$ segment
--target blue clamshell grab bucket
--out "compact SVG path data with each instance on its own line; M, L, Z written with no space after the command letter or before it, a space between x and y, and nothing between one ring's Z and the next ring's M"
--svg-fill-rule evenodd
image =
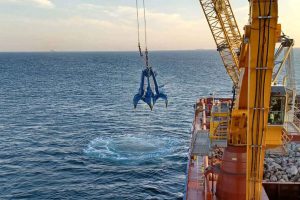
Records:
M152 111L153 107L158 99L162 99L165 101L166 107L168 106L168 102L167 95L163 93L163 92L159 90L159 87L156 79L155 74L152 69L153 68L147 68L142 71L139 92L134 96L133 100L134 108L136 108L139 101L141 100L145 102L149 106Z

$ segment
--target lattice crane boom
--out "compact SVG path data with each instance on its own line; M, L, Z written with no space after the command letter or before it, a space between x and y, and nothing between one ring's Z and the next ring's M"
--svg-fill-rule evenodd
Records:
M199 0L203 10L208 23L216 44L218 52L219 52L223 62L226 70L233 82L234 86L238 86L239 78L239 51L242 39L239 29L230 5L229 0Z

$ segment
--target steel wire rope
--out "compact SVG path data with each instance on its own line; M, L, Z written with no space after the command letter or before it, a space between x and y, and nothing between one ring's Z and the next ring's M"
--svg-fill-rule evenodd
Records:
M269 49L270 27L270 20L268 17L268 30L267 28L268 34L267 46L266 57L266 64L263 66L261 65L264 64L264 52L265 48L264 45L262 51L263 53L260 58L260 65L257 67L261 68L264 68L264 66L266 66L268 62ZM259 87L258 89L256 84L256 91L259 90L260 94L264 94L265 87L264 89L264 87L266 72L267 69L260 69L259 72L259 76L260 84L259 82ZM257 144L260 139L261 143L263 142L264 132L264 130L262 130L262 134L260 138L256 137L256 140ZM256 102L256 99L255 101L255 105L257 103L261 106L261 101L264 104L264 95L262 95L262 101L261 100L261 98L259 98L259 102ZM266 23L267 18L264 18L264 26L263 35L265 35ZM270 0L269 7L268 16L269 16L271 12L271 8L272 0ZM255 167L255 168L260 166L261 159L259 159L258 158L258 165L254 166L252 163L252 167ZM258 152L259 156L258 157L259 158L261 157L262 150L261 148ZM264 13L266 13L266 2L264 2ZM263 44L265 43L265 39L266 39L264 36L263 40ZM259 27L259 33L261 29L261 24ZM264 115L262 121L263 125L264 123ZM259 125L257 123L257 130L259 129ZM260 1L259 3L259 12L260 10ZM260 115L258 116L259 120L258 121L260 120ZM254 186L254 193L256 189ZM256 155L255 160L257 160L257 157ZM259 43L259 49L260 47L260 41ZM257 81L259 79L256 79L256 83ZM254 113L253 117L254 119L254 115L255 115ZM253 138L252 136L252 140L253 142ZM258 58L257 61L258 63ZM253 153L253 148L252 151Z
M137 24L137 28L138 42L138 46L139 52L141 57L143 57L143 54L141 49L140 40L140 29L139 14L139 9L138 0L136 0L136 12Z
M259 97L257 103L259 107L260 111L258 116L257 122L260 122L261 114L261 112L265 112L262 110L264 109L262 103L263 102L262 100L261 93L262 95L263 82L262 83L263 78L263 74L265 66L263 65L264 63L265 44L265 40L266 24L266 18L264 18L263 29L263 46L261 52L260 58L257 59L261 59L259 61L259 67L260 69L258 70L259 82L257 90L258 96ZM257 123L256 144L257 142L257 145L260 139L259 136L259 127L260 123ZM266 2L264 2L264 15L266 12Z
M259 114L257 117L257 122L259 122L255 125L257 126L256 133L256 144L257 146L255 159L255 163L257 163L254 167L255 171L257 171L256 178L260 176L260 162L261 150L258 145L259 140L262 141L259 137L260 136L261 137L259 133L260 132L259 128L260 128L261 113L264 113L264 108L262 107L264 104L264 102L262 100L262 96L264 97L263 92L262 94L264 87L263 78L263 74L265 71L264 59L265 47L265 43L266 37L265 39L266 27L266 18L263 18L264 21L263 26L263 44L261 51L261 55L260 56L259 66L257 67L261 68L258 70L259 82L258 87L256 84L258 94L259 96L257 104L258 104L259 108L260 109ZM264 16L266 12L266 1L264 1ZM256 187L254 187L254 194L256 190ZM263 125L264 121L264 119L262 123Z
M143 53L142 51L140 39L140 25L139 6L138 1L140 0L136 0L136 15L137 19L138 39L138 46L140 55L144 60L146 68L152 68L149 65L148 49L147 32L147 28L146 11L145 0L143 0L143 9L144 33L144 38L145 52Z
M257 92L258 86L257 88L258 82L257 75L256 73L256 77L255 94L254 103L253 107L252 122L252 130L251 128L250 132L253 133L254 121L256 111L257 110L253 108L255 108L257 104L257 96L258 90ZM261 50L260 46L261 40L261 22L259 19L259 36L257 53L256 68L259 68L259 60L258 58ZM256 157L253 157L251 160L250 178L251 179L253 172L256 167L254 165L254 161L256 161ZM260 0L258 0L259 12L259 16L261 16L261 11ZM255 135L251 134L251 138L252 144L254 143L254 136ZM252 156L254 153L254 148L251 148ZM255 192L255 186L254 188L254 194ZM248 133L246 134L250 134L251 133ZM248 87L250 87L249 85ZM248 108L249 110L249 107Z
M268 17L268 26L267 30L268 34L267 40L267 44L266 57L265 66L267 66L268 62L269 51L270 35L270 20ZM271 14L272 6L272 0L270 0L269 5L269 7L268 16L272 15ZM268 69L264 70L263 81L263 83L265 83L266 75L267 70ZM260 140L261 140L261 144L263 143L263 139L265 132L265 130L263 130L262 133ZM262 95L263 93L264 95L265 88L264 86L262 89ZM262 100L263 104L264 102L265 96L263 95ZM259 153L260 153L259 156L260 158L262 153L262 148ZM265 122L265 118L263 115L263 125ZM260 165L261 159L259 159L259 167ZM265 113L265 110L264 111Z
M260 32L261 30L261 22L259 19L259 37L258 44L257 55L256 68L258 68L259 62L259 58L258 60L259 55L261 48L260 50L261 36ZM257 99L257 90L258 80L256 76L255 96L254 101L254 107L252 108L255 108ZM253 109L252 120L252 130L249 130L249 132L253 132L254 123L254 119L256 111L256 109ZM250 172L252 177L254 165L254 161L255 160L251 159L251 167ZM259 10L259 15L261 15L261 13L260 0L258 0ZM254 142L254 138L253 134L251 134L251 139L253 145ZM251 148L252 155L254 154L254 150L255 149ZM249 110L249 106L248 104L248 108ZM251 133L246 133L249 134ZM250 87L249 85L248 87ZM250 117L249 115L248 117ZM255 189L254 190L255 192Z
M261 94L264 94L264 93L265 87L264 87L266 72L267 69L264 69L260 71L260 83L259 87ZM268 39L266 45L267 43L266 59L266 63L262 66L267 66L268 60L269 49L269 45L270 23L270 19L268 22L268 30L267 28L268 34ZM259 101L260 107L263 102L264 105L264 95L261 97L263 98L259 98L260 103ZM263 35L265 35L266 29L266 20L268 19L264 19L264 28ZM260 65L264 64L264 56L262 55L260 59ZM257 138L257 143L259 139L262 144L263 135L262 134L261 138ZM269 4L269 8L268 15L269 17L271 9L271 4ZM264 10L266 14L266 2L264 2ZM262 119L262 123L264 124L264 116ZM265 38L266 40L265 36L263 42L265 45ZM261 150L260 153L259 151L260 155L261 155ZM264 49L263 47L263 51L264 53ZM259 118L260 120L260 115Z
M144 33L145 49L145 60L146 68L149 69L152 67L150 66L149 65L148 49L147 38L147 24L146 15L145 0L143 0L144 21ZM146 70L148 71L148 75L150 78L151 74L150 70Z
M145 39L144 37L145 41L145 47L147 51L147 24L146 15L145 0L143 0L143 7L144 19L145 31L144 29L145 33L144 31L145 37Z
M258 70L259 82L257 90L259 96L257 104L258 104L259 108L260 109L259 114L257 117L256 132L256 146L257 144L256 151L255 161L256 165L254 167L255 171L259 172L256 175L255 179L258 177L260 177L260 162L261 150L258 145L260 140L261 141L262 141L260 137L260 127L261 113L264 113L263 107L264 103L262 100L262 96L265 96L262 94L264 86L263 82L263 73L265 72L264 67L265 69L264 62L265 45L266 22L266 18L264 18L263 27L263 44L260 57L259 60L259 67L260 69ZM264 2L264 16L266 12L266 2ZM256 190L256 187L254 187L254 194ZM263 125L264 121L264 119L262 123Z

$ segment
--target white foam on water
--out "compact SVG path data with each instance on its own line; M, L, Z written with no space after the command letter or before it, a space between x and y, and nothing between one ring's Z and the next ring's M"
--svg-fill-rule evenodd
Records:
M179 140L169 137L161 137L145 135L139 135L127 134L117 137L108 137L110 136L99 137L91 141L84 150L84 153L89 156L98 158L102 159L119 160L129 160L127 161L143 160L151 158L159 158L168 155L174 151L178 146Z

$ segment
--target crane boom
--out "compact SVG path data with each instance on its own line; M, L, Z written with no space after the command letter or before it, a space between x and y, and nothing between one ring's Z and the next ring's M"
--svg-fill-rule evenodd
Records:
M199 0L205 15L208 23L216 44L218 52L219 52L223 62L226 70L233 82L234 86L238 86L239 78L239 51L241 43L241 35L229 2L229 0Z

